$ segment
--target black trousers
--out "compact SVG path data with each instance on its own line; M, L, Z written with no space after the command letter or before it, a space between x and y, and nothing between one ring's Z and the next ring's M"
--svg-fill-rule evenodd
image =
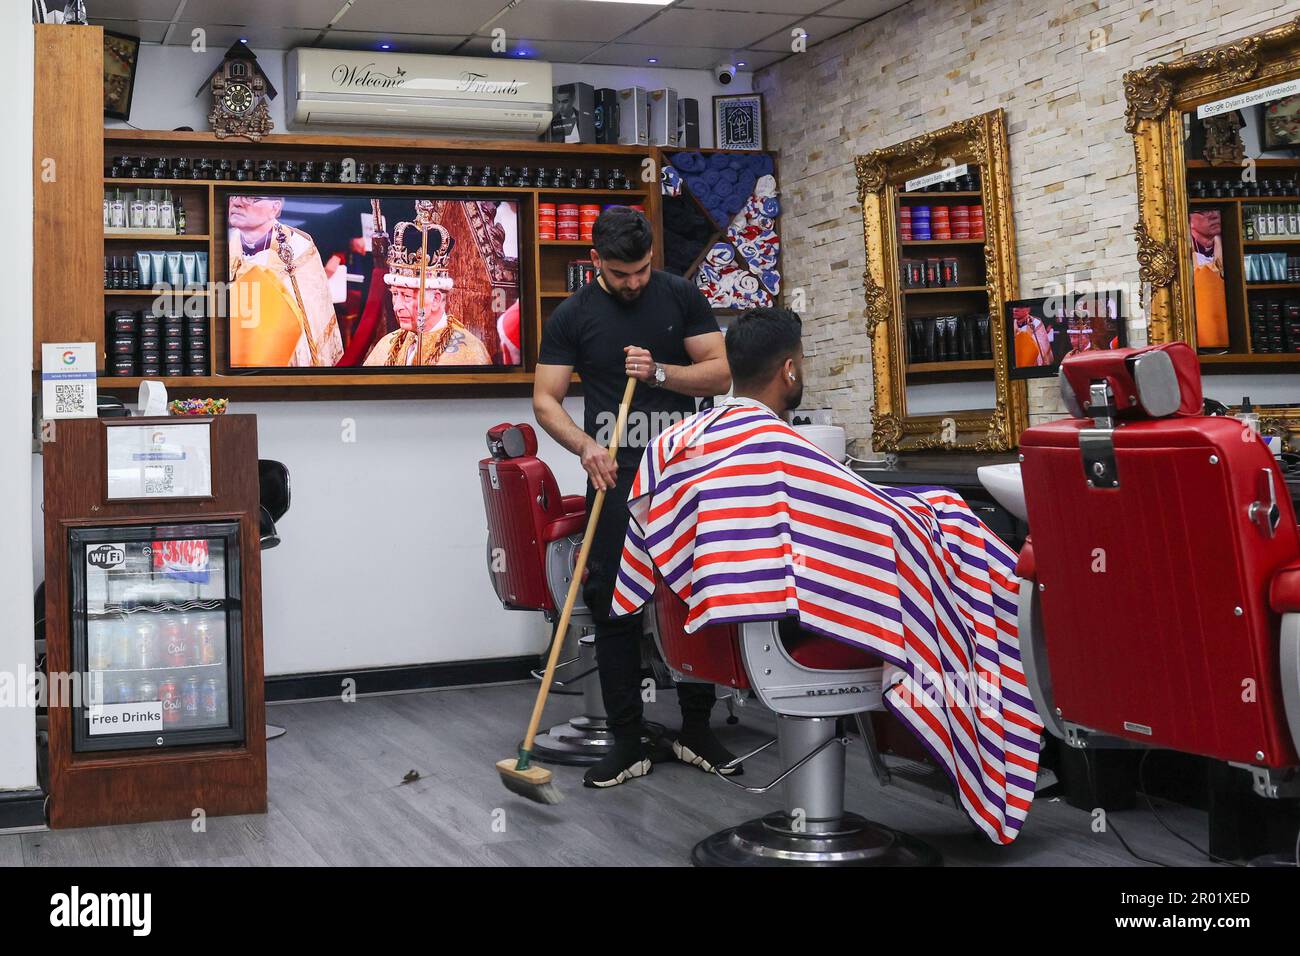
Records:
M607 491L588 559L588 576L584 585L583 596L594 617L596 659L610 730L616 738L639 738L643 711L641 653L642 613L612 618L609 613L629 518L627 500L636 472L636 463L619 462L616 487ZM707 725L716 696L712 684L692 682L677 684L684 728ZM586 497L589 514L596 494L589 480Z

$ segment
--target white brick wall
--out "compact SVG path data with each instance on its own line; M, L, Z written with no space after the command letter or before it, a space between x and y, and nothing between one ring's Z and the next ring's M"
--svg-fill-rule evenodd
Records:
M1047 3L1040 0L916 0L755 75L755 89L763 92L770 145L780 150L784 286L805 289L806 405L831 407L860 454L866 447L873 395L870 350L864 319L862 223L852 158L996 107L1006 110L1021 295L1043 294L1043 283L1074 278L1136 284L1138 267L1132 230L1137 212L1132 138L1124 131L1124 72L1255 33L1295 17L1300 9L1277 0L1127 0ZM1030 419L1035 423L1062 414L1053 381L1030 382Z

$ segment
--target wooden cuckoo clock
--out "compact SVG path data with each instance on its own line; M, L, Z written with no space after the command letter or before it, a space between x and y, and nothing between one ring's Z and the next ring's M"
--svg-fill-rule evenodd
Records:
M274 129L269 110L269 100L278 94L258 64L255 54L243 42L237 42L227 51L221 64L209 77L206 83L211 92L212 104L209 115L210 128L218 139L237 136L256 141Z

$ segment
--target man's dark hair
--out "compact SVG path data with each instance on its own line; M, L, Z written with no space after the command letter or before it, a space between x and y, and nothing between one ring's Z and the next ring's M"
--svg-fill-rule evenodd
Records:
M734 385L738 388L763 387L786 360L798 353L801 342L801 320L793 310L771 307L760 307L743 312L732 321L725 336L726 354Z
M627 262L636 262L644 258L652 249L653 235L649 221L642 213L627 206L611 206L602 212L593 226L592 243L600 257Z

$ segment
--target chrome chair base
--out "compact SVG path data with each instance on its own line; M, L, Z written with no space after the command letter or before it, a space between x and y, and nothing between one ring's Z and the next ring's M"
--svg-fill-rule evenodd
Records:
M836 823L805 822L801 833L792 828L790 815L777 812L713 834L696 845L692 852L692 863L697 866L942 866L942 856L926 843L908 835L872 822L856 814L847 813Z

